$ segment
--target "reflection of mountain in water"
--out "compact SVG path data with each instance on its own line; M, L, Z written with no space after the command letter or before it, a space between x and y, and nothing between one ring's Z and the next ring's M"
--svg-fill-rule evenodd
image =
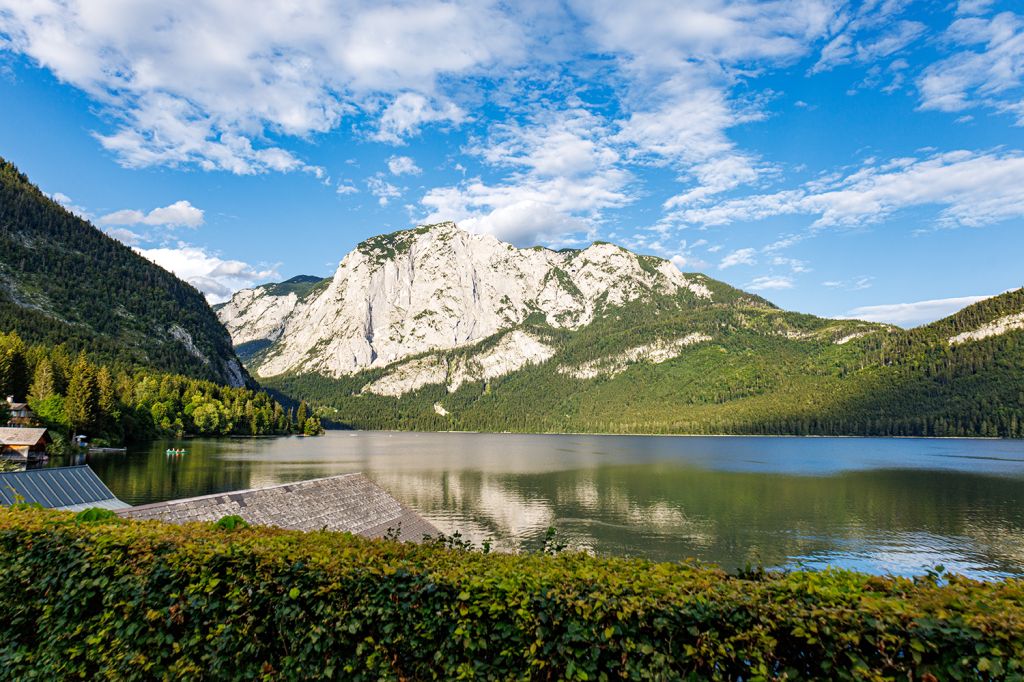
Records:
M655 466L617 466L539 474L483 474L479 472L413 473L372 472L374 479L419 510L445 531L458 530L478 543L488 537L501 540L504 546L534 546L549 525L555 525L572 545L607 554L643 555L660 560L676 560L693 556L731 568L749 563L781 566L799 558L807 562L855 565L868 570L903 572L940 563L978 572L1019 573L1024 565L1024 516L1019 503L1023 484L1013 479L974 476L949 472L890 470L862 471L822 477L708 471L663 465Z
M694 557L732 568L746 564L784 565L829 563L877 572L911 573L941 563L976 576L1024 571L1024 467L1006 462L1024 454L1024 443L828 439L638 438L472 434L410 434L365 432L329 434L319 439L201 440L187 442L188 456L170 459L165 456L166 442L126 456L92 457L93 468L122 500L138 503L274 484L361 470L447 533L458 531L478 544L491 538L499 549L536 548L551 524L570 545L603 554L645 556L662 561Z

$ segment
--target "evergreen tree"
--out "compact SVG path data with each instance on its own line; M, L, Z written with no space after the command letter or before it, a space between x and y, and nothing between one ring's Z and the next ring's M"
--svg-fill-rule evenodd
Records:
M53 363L49 358L44 356L37 362L29 392L28 399L33 402L47 399L57 393L54 367Z
M74 432L88 432L96 425L99 414L99 394L94 369L85 358L84 354L80 354L73 367L65 401L65 411Z
M12 394L16 400L24 399L28 392L29 375L24 344L18 335L14 333L6 334L0 333L0 399Z
M98 407L101 414L106 417L114 414L116 407L116 401L113 378L108 367L104 365L100 367L96 374L96 379L98 394Z
M296 417L296 430L301 433L305 433L305 424L307 419L308 411L307 403L303 400L300 403Z

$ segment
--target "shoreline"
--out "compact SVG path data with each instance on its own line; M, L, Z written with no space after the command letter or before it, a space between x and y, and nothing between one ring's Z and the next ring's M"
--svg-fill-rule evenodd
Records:
M708 434L676 433L589 432L541 432L507 431L455 430L375 429L326 429L327 432L355 433L364 432L384 433L443 434L523 435L536 436L591 436L614 437L672 437L695 438L774 438L805 439L869 439L878 440L889 439L912 440L955 440L1020 442L1024 439L998 437L968 436L885 436L863 435L828 435L810 434L806 435L786 434L732 434L728 433Z

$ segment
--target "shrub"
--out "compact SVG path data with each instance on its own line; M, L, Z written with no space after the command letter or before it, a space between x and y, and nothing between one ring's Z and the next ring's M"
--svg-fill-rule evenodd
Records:
M0 677L7 679L448 679L470 677L493 679L795 679L1021 679L1024 656L1024 583L1012 580L984 584L953 576L945 582L876 577L840 570L728 574L708 566L591 557L569 552L515 556L365 539L342 533L243 528L226 533L208 524L173 525L122 520L75 523L72 514L41 510L0 509Z

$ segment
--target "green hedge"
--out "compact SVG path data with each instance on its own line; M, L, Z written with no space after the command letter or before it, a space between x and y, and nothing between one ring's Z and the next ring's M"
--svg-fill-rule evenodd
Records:
M619 559L600 559L578 554L510 556L363 539L339 533L307 533L204 523L179 526L25 509L0 509L0 675L5 679L451 679L463 677L506 679L774 679L778 678L939 679L1020 679L1024 666L1024 583L1014 580L984 584L953 576L944 585L839 571L729 575L710 567Z

